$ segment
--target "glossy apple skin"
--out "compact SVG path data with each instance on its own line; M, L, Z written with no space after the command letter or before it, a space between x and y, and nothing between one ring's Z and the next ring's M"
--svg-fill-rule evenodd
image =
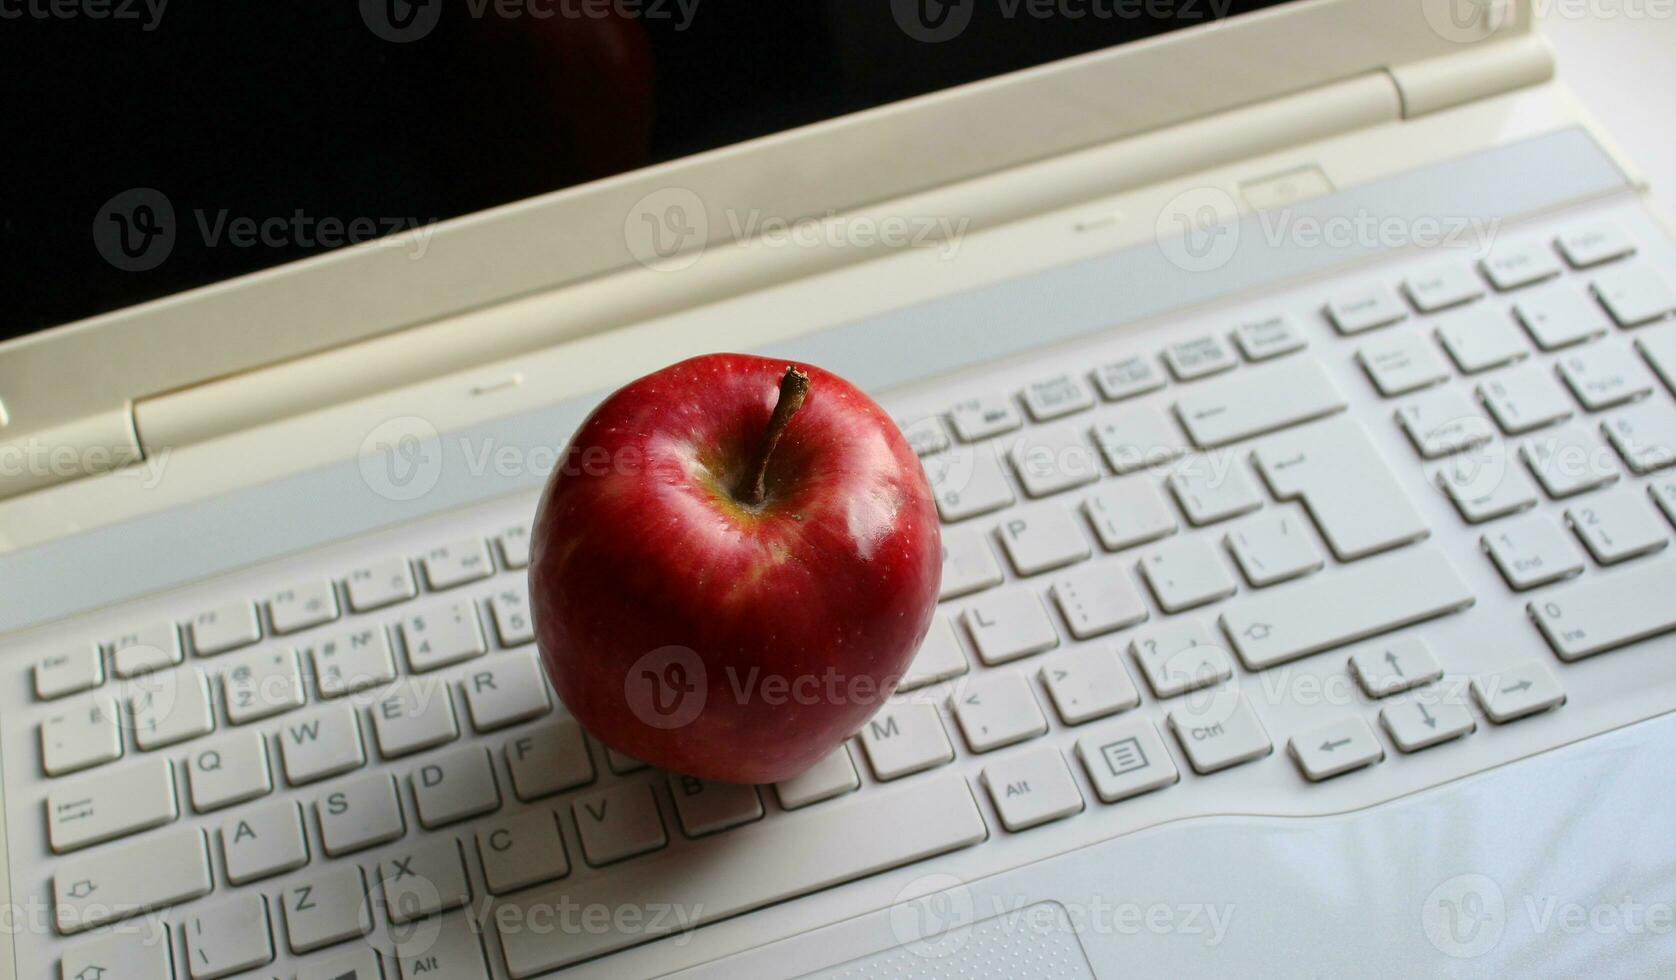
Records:
M559 697L586 729L607 746L662 768L715 781L762 784L790 778L813 765L861 728L894 689L929 630L937 599L942 556L937 515L923 469L888 414L848 382L814 366L796 365L810 376L810 391L769 460L766 498L758 509L741 505L735 491L757 454L789 362L733 353L692 358L633 382L609 397L581 426L543 494L532 536L531 600L540 652ZM684 660L689 687L702 675L703 710L674 728L650 723L638 684L653 682L671 655Z

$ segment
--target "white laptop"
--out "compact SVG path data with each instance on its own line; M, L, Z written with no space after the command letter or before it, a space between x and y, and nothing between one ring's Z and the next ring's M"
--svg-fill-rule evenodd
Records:
M4 798L0 974L35 980L612 978L1672 976L1676 763L1676 246L1633 170L1561 87L1525 4L1436 0L1295 0L698 155L412 233L396 247L353 248L0 344L0 792ZM607 751L569 719L538 673L524 574L535 495L577 422L607 390L675 359L740 349L821 363L877 395L922 453L945 523L942 598L933 631L899 694L840 752L790 784L755 787L692 784ZM892 4L928 67L974 4Z

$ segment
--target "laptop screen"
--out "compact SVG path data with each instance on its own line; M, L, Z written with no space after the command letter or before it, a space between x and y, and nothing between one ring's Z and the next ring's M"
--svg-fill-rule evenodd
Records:
M1273 6L1282 0L342 0L335 2L176 4L161 0L71 4L0 0L0 63L11 67L9 157L26 182L13 186L3 224L12 283L0 312L0 339L124 307L413 227L960 84Z

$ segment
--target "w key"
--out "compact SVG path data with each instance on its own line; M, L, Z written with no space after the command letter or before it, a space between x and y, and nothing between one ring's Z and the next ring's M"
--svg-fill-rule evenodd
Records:
M1355 422L1342 417L1270 439L1258 447L1255 456L1258 467L1273 493L1282 500L1301 499L1339 560L1352 561L1427 537L1429 530L1371 441Z

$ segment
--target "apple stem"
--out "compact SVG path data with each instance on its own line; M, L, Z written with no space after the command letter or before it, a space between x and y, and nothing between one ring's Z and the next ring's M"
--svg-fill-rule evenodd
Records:
M791 418L803 405L810 387L809 374L789 365L780 382L778 399L770 419L749 480L740 491L742 502L749 506L760 506L766 498L766 477L769 460Z

